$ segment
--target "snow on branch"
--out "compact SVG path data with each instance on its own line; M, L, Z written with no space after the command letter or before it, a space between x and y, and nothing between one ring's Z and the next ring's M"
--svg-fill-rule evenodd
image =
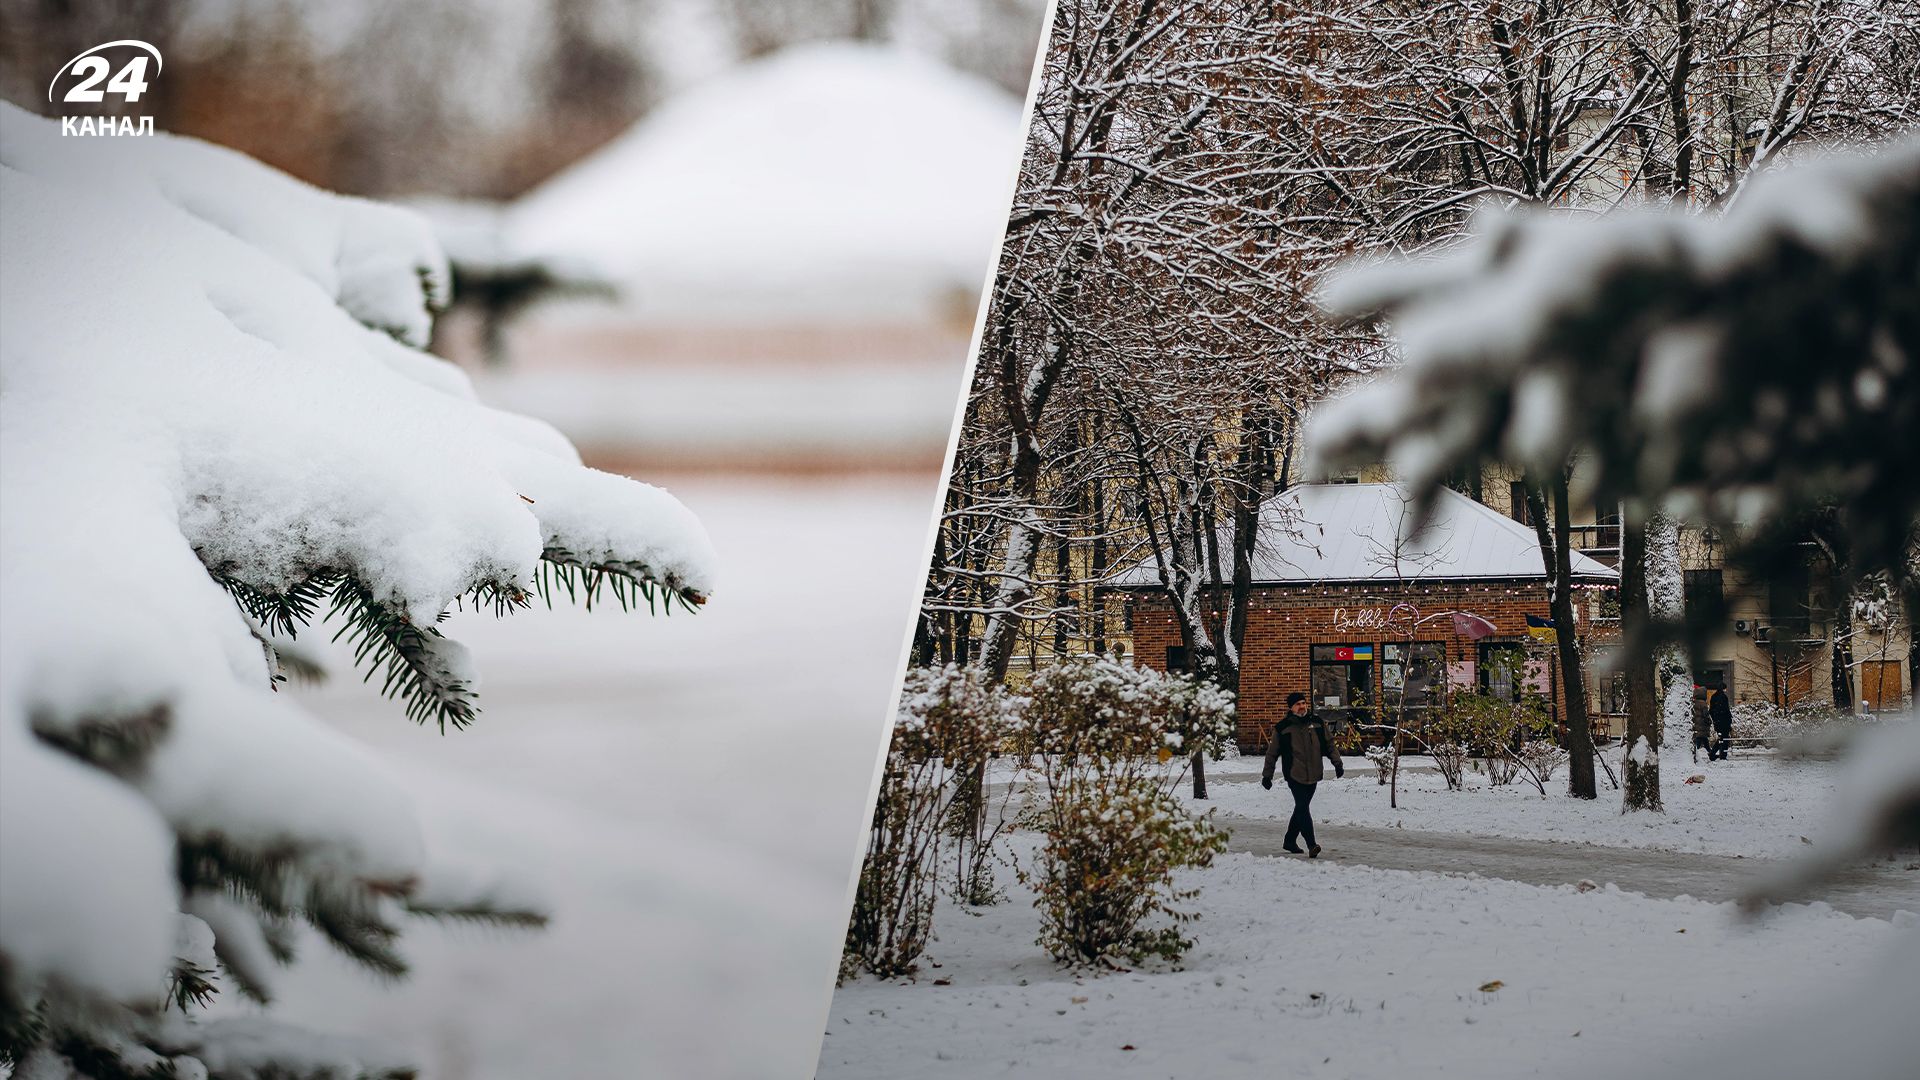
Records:
M78 1056L130 1072L259 1059L251 1068L312 1074L323 1044L195 1017L215 966L250 998L270 1000L273 968L292 960L291 928L303 924L375 972L405 973L397 939L409 914L538 926L541 904L517 888L440 866L424 849L408 788L361 748L275 693L274 647L330 609L359 660L416 721L461 727L478 717L478 680L465 651L435 625L456 602L510 614L537 595L697 607L714 588L714 552L700 523L665 491L587 468L550 427L481 407L456 368L418 351L447 295L446 264L424 223L407 212L314 190L234 153L184 138L69 140L53 124L0 104L0 239L9 271L0 278L0 496L0 853L0 1059L55 1067ZM210 953L181 958L181 926L213 928ZM387 1075L349 1053L336 1067Z

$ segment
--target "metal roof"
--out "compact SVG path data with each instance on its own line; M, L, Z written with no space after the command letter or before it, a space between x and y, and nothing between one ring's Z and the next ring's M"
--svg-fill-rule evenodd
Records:
M1439 490L1426 527L1412 533L1413 510L1407 489L1392 483L1354 484L1326 483L1294 486L1262 503L1252 569L1255 584L1361 581L1435 581L1546 578L1534 529L1450 489ZM1575 550L1571 555L1575 579L1618 580L1617 571ZM1158 585L1160 577L1150 558L1121 573L1111 583L1118 586Z

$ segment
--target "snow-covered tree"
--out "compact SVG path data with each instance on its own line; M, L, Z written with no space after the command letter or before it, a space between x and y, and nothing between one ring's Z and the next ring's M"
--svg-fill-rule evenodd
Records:
M1656 507L1648 520L1645 583L1650 618L1659 623L1681 625L1686 619L1683 570L1680 554L1680 524L1673 516ZM1660 689L1660 747L1675 752L1693 746L1693 678L1685 649L1677 642L1667 642L1658 650L1655 659Z
M22 1077L411 1075L379 1051L308 1038L263 1018L203 1019L197 1006L218 990L267 1003L300 933L308 932L384 976L407 971L397 940L409 916L540 924L540 899L501 874L439 863L424 847L408 789L375 758L277 693L277 649L328 611L365 669L419 722L461 728L478 718L478 680L465 651L435 626L453 604L509 613L538 597L693 607L713 588L713 552L697 520L664 491L583 467L568 442L541 424L480 406L458 370L420 351L446 290L446 267L422 220L397 209L326 194L213 145L172 138L64 139L55 124L0 105L0 326L0 858L0 1058Z

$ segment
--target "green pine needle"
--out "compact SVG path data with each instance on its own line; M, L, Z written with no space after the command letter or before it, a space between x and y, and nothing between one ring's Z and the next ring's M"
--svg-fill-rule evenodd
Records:
M168 976L167 997L172 1005L182 1013L188 1013L194 1005L203 1008L210 1004L218 990L213 981L214 971L200 966L185 958L176 956Z
M674 575L661 575L645 564L615 560L588 563L566 549L551 546L542 553L542 562L535 572L535 590L550 608L555 596L563 591L570 603L583 604L590 610L603 594L610 594L623 610L635 610L643 599L650 614L672 614L675 606L691 612L705 602L705 596L677 579Z
M407 717L421 724L434 719L443 733L449 724L459 730L471 723L479 713L476 691L454 673L442 655L442 643L451 643L434 627L418 627L376 600L369 591L350 578L336 586L330 613L343 621L333 640L353 644L355 664L366 668L365 682L381 674L383 696L404 698Z
M513 928L536 929L544 928L550 922L547 913L529 909L498 908L482 903L477 903L447 906L429 904L409 899L404 904L410 914L441 920L466 922Z
M464 728L479 716L477 690L454 671L445 654L449 642L434 625L418 626L380 601L351 574L323 566L284 592L265 591L233 576L227 567L209 573L267 634L294 639L299 629L314 622L322 601L330 599L329 612L343 622L333 641L345 640L354 647L355 666L365 669L365 682L380 676L383 695L404 700L406 715L417 723L435 722L441 731ZM704 595L670 575L661 575L645 564L614 560L590 563L561 547L545 549L534 575L534 590L551 609L557 595L589 608L612 601L625 611L645 606L650 613L671 615L676 607L691 613L706 601ZM530 605L530 593L511 582L481 581L455 601L458 606L505 616ZM450 612L441 611L435 621L444 620Z

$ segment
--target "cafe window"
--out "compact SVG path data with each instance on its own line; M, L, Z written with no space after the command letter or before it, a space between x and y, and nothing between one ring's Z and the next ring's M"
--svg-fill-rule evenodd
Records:
M1311 700L1315 708L1341 709L1367 707L1371 701L1373 664L1376 652L1370 643L1313 645L1311 653Z
M1382 692L1389 705L1398 706L1404 692L1406 708L1422 708L1437 704L1444 687L1446 672L1445 644L1441 642L1415 642L1409 647L1398 642L1382 645Z
M1587 670L1587 682L1594 695L1598 713L1602 715L1624 715L1627 711L1627 676L1620 666L1617 646L1600 646L1591 651L1591 663Z
M1509 701L1518 701L1525 683L1526 658L1523 646L1516 642L1483 642L1479 644L1478 672L1480 688L1494 697Z

